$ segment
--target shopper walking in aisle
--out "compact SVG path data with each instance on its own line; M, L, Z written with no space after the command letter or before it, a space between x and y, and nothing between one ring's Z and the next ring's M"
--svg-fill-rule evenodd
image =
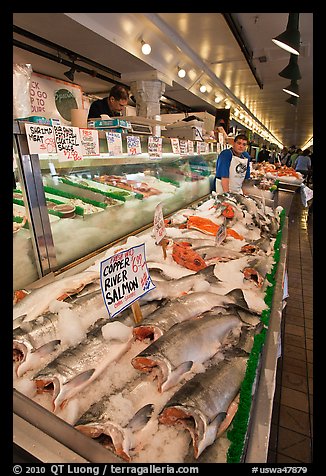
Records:
M265 162L263 161L268 162L270 158L269 150L268 152L267 147L265 144L264 144L258 154L257 161L258 163Z
M245 134L240 134L235 137L233 145L231 149L225 149L219 154L216 166L216 177L215 184L217 193L231 192L238 193L245 193L244 181L250 178L250 156L246 150L248 143L248 139Z
M294 168L295 165L294 165L297 158L302 152L302 151L299 147L290 157L287 162L287 166Z
M296 172L298 172L302 174L305 180L306 180L311 169L311 160L309 156L310 155L310 151L309 149L305 149L297 158L294 165L295 167Z
M109 96L99 100L96 100L91 104L88 115L88 119L93 118L100 118L101 114L105 114L111 117L119 116L124 107L127 106L129 97L128 90L127 92L126 88L120 85L114 85L110 91Z

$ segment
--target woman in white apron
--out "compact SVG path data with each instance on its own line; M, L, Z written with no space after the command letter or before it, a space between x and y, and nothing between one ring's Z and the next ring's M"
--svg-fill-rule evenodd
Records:
M236 193L243 193L243 181L250 178L250 156L246 151L248 143L248 139L244 134L240 134L234 138L234 144L231 149L226 149L221 152L218 158L216 166L216 192L219 193L229 192Z

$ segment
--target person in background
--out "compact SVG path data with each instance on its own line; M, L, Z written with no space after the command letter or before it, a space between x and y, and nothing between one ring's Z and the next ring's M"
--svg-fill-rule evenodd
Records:
M301 155L302 151L299 147L290 157L287 162L287 165L290 167L294 168L294 165L296 160L299 155Z
M235 137L233 146L229 149L225 149L219 154L216 165L216 169L215 184L217 193L231 192L234 193L245 193L244 181L250 178L250 156L246 150L248 143L248 139L245 134L239 134Z
M295 145L291 145L293 146L290 146L286 154L283 158L281 163L283 164L281 165L286 165L287 167L290 158L293 153L294 153L296 149Z
M259 163L264 162L264 161L268 162L270 157L269 151L267 150L267 146L264 144L258 154L257 161Z
M295 170L295 171L301 173L305 180L307 178L309 173L311 169L311 160L309 156L310 154L310 150L306 149L296 158L294 166Z
M109 96L102 99L96 100L91 104L88 115L88 119L95 118L100 118L101 114L105 114L111 117L119 116L124 107L127 106L129 97L128 91L121 85L114 85L110 91Z
M285 162L284 161L286 157L288 152L288 148L287 147L283 147L282 151L280 153L279 158L279 162L283 165Z

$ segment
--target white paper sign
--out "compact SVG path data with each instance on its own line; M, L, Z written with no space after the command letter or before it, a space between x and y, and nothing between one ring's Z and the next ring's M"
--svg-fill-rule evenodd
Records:
M153 228L155 239L155 244L159 244L166 234L166 232L162 208L162 203L160 203L156 206L154 216L154 228Z
M187 143L188 141L188 153L193 155L194 153L194 144L192 140L188 140Z
M149 136L148 139L148 149L149 157L152 158L161 158L162 156L162 137Z
M220 226L216 234L215 241L215 245L217 246L219 245L225 240L227 232L226 224L226 220L224 217L224 223L221 225Z
M122 155L123 151L122 146L122 137L120 132L116 132L111 131L107 132L106 131L106 136L108 147L108 151L110 156L117 156Z
M100 151L99 150L99 142L98 131L93 129L88 129L80 128L79 131L80 135L82 155L85 156L99 156Z
M128 155L134 155L141 154L141 148L140 137L138 136L127 135L127 151Z
M156 287L151 280L148 270L145 255L145 243L114 254L100 263L100 274L102 294L106 307L111 318L112 318L145 294Z
M73 161L82 160L82 153L80 140L79 129L78 127L64 126L54 126L54 133L58 156L58 161Z
M171 138L171 143L172 151L175 155L176 154L180 155L180 151L179 140L178 138Z
M189 141L180 139L179 142L180 150L180 154L183 155L187 155L188 151L188 142Z
M56 147L54 134L53 127L39 124L32 124L26 123L25 127L29 150L30 154L48 154L56 152Z

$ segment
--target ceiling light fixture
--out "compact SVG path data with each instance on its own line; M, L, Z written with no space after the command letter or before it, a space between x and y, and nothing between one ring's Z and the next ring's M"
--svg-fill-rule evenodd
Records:
M63 74L72 82L74 81L74 75L76 71L76 70L75 66L72 66L68 71Z
M184 78L186 75L186 71L182 68L178 67L178 75L180 78Z
M292 96L287 99L286 102L287 102L292 105L296 107L298 103L298 97L296 97L292 95Z
M283 91L291 95L296 97L300 97L299 92L299 87L296 81L294 80L292 80L290 84L290 85L286 86L288 87L283 88Z
M200 92L204 93L208 90L207 89L205 85L200 85Z
M271 40L275 43L275 44L289 52L295 55L299 55L300 43L299 20L299 13L289 13L288 21L286 31Z
M278 74L282 77L292 80L299 80L301 79L301 75L299 67L297 63L298 63L298 56L291 54L289 64L279 73Z
M222 101L223 97L216 95L214 99L215 103L220 103Z
M141 42L142 45L141 50L142 48L142 53L145 55L149 55L151 52L151 46L143 40Z

